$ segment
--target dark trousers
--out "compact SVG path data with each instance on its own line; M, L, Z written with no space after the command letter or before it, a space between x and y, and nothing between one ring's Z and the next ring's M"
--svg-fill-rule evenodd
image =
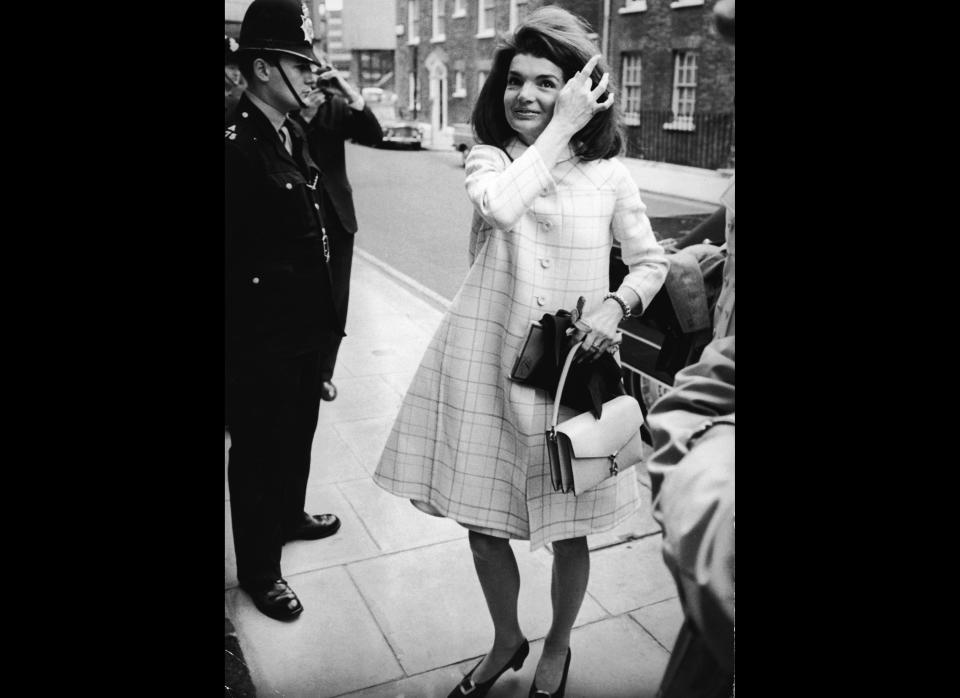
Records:
M348 308L355 235L345 231L338 225L328 228L331 252L330 268L333 281L333 304L339 318L346 322ZM331 333L321 351L321 380L330 380L334 372L337 357L342 338L339 333Z
M317 425L320 400L320 354L315 351L295 357L261 356L235 359L230 362L227 396L231 442L228 473L233 530L239 583L245 587L254 587L282 577L280 566L281 552L285 537L301 520L304 508L312 444Z

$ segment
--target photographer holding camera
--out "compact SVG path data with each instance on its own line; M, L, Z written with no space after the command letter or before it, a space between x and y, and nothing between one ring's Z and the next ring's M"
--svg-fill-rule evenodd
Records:
M322 204L331 250L330 270L333 282L333 300L338 316L345 321L347 316L354 241L357 225L351 187L346 174L344 142L349 139L371 147L382 140L382 130L376 117L366 105L363 96L331 65L317 54L320 66L314 91L304 99L306 107L290 116L302 126L307 137L310 155L323 173L324 190ZM321 397L328 402L336 398L337 390L331 381L342 336L333 331L321 351L320 377L322 384Z

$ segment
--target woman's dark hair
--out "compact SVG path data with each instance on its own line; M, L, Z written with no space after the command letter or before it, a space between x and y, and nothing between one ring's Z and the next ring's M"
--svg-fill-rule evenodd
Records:
M479 142L504 148L516 135L507 122L503 101L509 67L515 55L526 54L549 60L561 68L565 82L584 66L592 56L601 53L588 37L589 26L585 20L557 6L548 5L533 11L516 29L511 35L506 36L494 55L491 71L480 92L472 114L472 125ZM611 107L594 115L588 124L571 138L571 146L576 155L587 161L619 155L624 144L616 101ZM592 86L596 86L607 68L602 57L591 75ZM601 100L605 99L613 85L612 77Z

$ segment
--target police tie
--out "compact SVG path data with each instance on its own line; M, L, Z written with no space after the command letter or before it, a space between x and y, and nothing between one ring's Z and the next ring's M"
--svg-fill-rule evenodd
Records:
M291 139L286 126L286 122L279 128L278 132L281 142L288 153L292 156L293 153Z

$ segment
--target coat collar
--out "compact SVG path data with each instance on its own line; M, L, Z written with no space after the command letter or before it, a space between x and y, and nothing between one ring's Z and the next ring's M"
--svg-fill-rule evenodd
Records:
M525 145L520 139L515 137L509 141L505 150L513 161L519 157L527 150L529 146ZM568 143L564 148L557 160L557 164L563 163L572 160L577 157Z

